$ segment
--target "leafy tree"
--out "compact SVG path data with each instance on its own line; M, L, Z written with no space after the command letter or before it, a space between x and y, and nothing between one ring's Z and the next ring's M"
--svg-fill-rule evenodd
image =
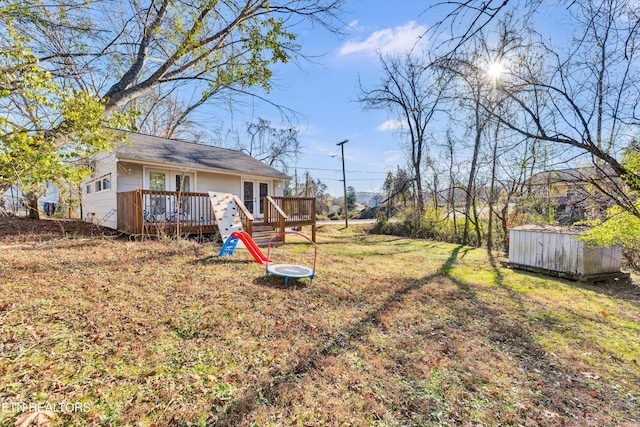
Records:
M273 64L284 63L303 54L292 28L304 20L337 31L332 23L342 0L198 0L190 2L171 0L153 0L143 3L132 0L116 0L112 2L93 2L82 0L52 0L48 2L32 1L29 6L41 19L20 21L19 31L33 35L30 45L41 54L40 60L66 85L82 87L100 98L107 114L122 108L135 108L135 99L159 90L164 94L179 91L180 99L188 100L173 125L182 123L191 112L217 96L243 93L252 87L270 88ZM21 4L19 0L9 0L10 4Z
M192 99L188 105L180 105L180 110L166 127L166 135L174 135L178 126L187 122L187 115L222 92L243 93L255 85L269 90L273 63L285 63L302 52L291 29L303 19L336 30L332 23L341 0L253 0L235 1L201 0L190 2L170 0L95 2L83 0L64 0L38 1L7 0L0 5L1 60L0 93L4 115L0 124L2 135L2 187L17 182L25 186L36 186L44 180L61 177L76 180L71 164L107 147L110 137L102 126L125 127L125 112L138 110L141 106L136 100L151 94L167 95L179 90L183 99ZM151 103L147 107L153 110L163 103Z
M592 229L582 234L579 239L585 241L590 245L607 247L614 246L619 246L622 248L628 263L636 269L640 268L640 259L638 254L640 254L640 218L623 209L619 206L615 206L607 211L605 222L598 221L590 223L597 226ZM636 207L640 210L640 204Z
M30 216L38 218L37 197L44 183L61 181L78 182L88 173L87 163L79 167L91 154L108 149L113 136L104 127L114 122L105 119L103 106L100 99L84 91L64 90L54 82L50 73L42 69L35 55L26 47L27 39L14 30L12 20L8 16L14 9L0 9L0 17L4 19L4 26L7 31L0 43L0 195L14 184L27 194ZM114 120L122 117L115 114Z
M355 210L357 198L356 191L354 187L353 186L349 186L348 188L347 186L347 210L350 212L354 210Z
M640 217L627 210L620 206L614 206L608 210L604 221L597 220L590 225L596 225L593 229L581 235L580 239L591 245L608 247L613 246L621 246L629 264L636 269L640 268ZM622 160L625 167L629 170L632 175L629 179L637 179L640 175L640 149L636 140L634 140L624 153ZM635 201L635 209L640 211L640 202ZM631 196L638 196L638 191Z

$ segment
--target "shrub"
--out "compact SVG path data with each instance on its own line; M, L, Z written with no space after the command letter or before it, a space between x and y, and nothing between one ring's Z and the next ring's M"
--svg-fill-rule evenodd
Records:
M614 246L618 246L622 247L625 264L636 271L640 269L640 218L619 207L613 207L607 211L606 218L604 222L597 220L586 225L595 225L595 227L581 235L579 239L586 242L589 246L602 246L607 247ZM640 202L637 207L640 208Z

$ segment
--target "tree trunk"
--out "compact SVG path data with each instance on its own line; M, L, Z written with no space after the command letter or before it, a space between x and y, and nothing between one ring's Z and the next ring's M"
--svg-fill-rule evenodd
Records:
M422 186L422 181L420 169L416 167L415 172L415 178L416 198L418 215L418 219L422 218L424 214L425 209L424 196Z
M483 126L480 122L480 93L475 94L476 99L475 112L475 121L476 131L473 156L470 168L468 183L466 189L465 212L465 221L463 235L463 244L469 244L469 226L473 193L477 164L477 160L479 155ZM478 93L480 90L478 87Z
M481 247L482 245L482 235L481 224L479 216L477 209L476 201L476 197L474 195L473 200L472 207L473 219L474 217L473 222L476 234L476 247Z
M38 205L38 195L34 192L27 192L25 196L27 200L27 214L28 218L35 219L40 219Z
M489 208L489 212L487 236L487 249L490 254L493 248L493 215L495 192L496 169L497 163L497 158L498 136L499 127L497 124L494 136L494 142L493 151L491 180L488 206Z

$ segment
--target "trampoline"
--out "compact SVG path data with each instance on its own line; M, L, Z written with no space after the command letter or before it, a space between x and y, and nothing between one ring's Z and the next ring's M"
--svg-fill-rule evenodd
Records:
M292 232L285 232L277 234L269 240L267 255L267 260L271 260L270 255L271 245L273 240L278 238L283 235L290 234L299 235L308 241L314 248L313 263L313 267L302 266L293 264L275 264L268 262L265 264L266 268L265 278L269 276L269 274L280 276L285 278L285 285L288 285L289 278L299 279L302 278L309 278L311 284L315 275L316 271L317 245L310 239L306 236L300 233L291 231Z

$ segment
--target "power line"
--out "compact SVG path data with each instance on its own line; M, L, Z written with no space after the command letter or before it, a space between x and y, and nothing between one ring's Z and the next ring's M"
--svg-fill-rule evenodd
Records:
M385 181L385 179L380 178L376 178L366 179L368 178L352 179L350 177L349 181ZM318 179L322 181L335 181L342 182L342 179L332 178L315 177Z
M299 169L321 171L343 172L342 171L341 169L336 169L314 168L310 168L301 166L297 166L294 168ZM345 172L352 173L361 173L380 174L387 174L387 172L373 171L356 171L348 170Z

